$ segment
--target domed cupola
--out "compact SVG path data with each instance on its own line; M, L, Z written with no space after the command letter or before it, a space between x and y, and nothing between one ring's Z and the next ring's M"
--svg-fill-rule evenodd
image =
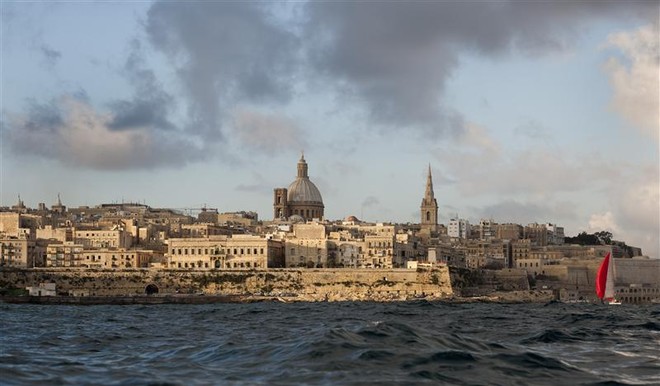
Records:
M296 180L291 183L288 188L288 202L293 203L307 203L324 204L320 192L313 182L308 178L308 166L302 154L297 166L297 171L298 171Z
M289 218L296 215L301 216L304 220L317 219L322 219L324 215L324 206L322 197L320 191L313 182L309 179L308 172L308 166L303 154L297 164L297 178L289 185L288 189L278 188L274 190L274 219Z

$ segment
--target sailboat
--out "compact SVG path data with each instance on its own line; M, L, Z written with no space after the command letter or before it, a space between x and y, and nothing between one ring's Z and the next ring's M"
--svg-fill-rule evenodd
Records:
M611 256L611 253L607 253L597 272L596 279L596 292L598 297L603 302L610 305L619 305L622 303L614 298L615 293L614 288L614 260Z

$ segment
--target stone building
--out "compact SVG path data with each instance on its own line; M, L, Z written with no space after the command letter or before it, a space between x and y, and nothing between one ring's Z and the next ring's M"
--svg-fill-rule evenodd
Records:
M509 223L505 224L495 224L496 234L497 239L516 240L522 239L523 233L523 227L518 224Z
M302 224L294 224L292 234L286 236L285 245L285 258L287 267L316 267L320 268L328 266L328 256L329 242L325 225L316 223Z
M53 205L52 204L51 211L54 213L60 214L61 215L65 213L66 211L66 206L62 204L60 196L60 195L58 192L57 199L57 203Z
M470 235L470 230L471 228L469 223L467 220L458 218L456 215L455 217L450 219L448 223L447 230L447 235L450 237L462 239L468 239Z
M80 266L82 259L82 255L85 247L81 244L76 244L72 242L65 242L63 243L55 243L49 244L46 248L46 267L71 267Z
M497 225L495 221L491 219L481 219L478 229L479 229L479 240L489 240L493 239L497 237L496 230Z
M212 223L197 223L195 224L182 224L181 229L181 237L186 238L188 237L191 238L205 237L217 235L225 235L230 234L229 230Z
M148 250L104 249L90 250L84 249L80 255L76 266L91 268L116 269L133 268L147 268L154 253Z
M429 166L425 194L420 206L421 218L421 228L430 232L433 233L437 232L438 224L438 206L437 201L434 196L431 169L430 164Z
M25 205L23 199L22 201L20 195L18 195L18 199L17 204L13 205L11 208L12 211L18 213L27 213L28 209Z
M42 266L43 263L40 260L40 255L34 239L30 239L26 237L0 237L0 267L28 268Z
M211 236L203 238L175 238L169 240L168 251L168 267L179 269L259 269L282 267L284 264L282 243L280 241L253 235L235 235L231 236Z
M548 245L548 232L545 225L536 223L531 223L524 227L524 238L531 240L532 245L537 246L544 246Z
M367 234L364 238L366 246L366 251L365 262L367 268L392 268L394 255L395 237L394 233L389 234Z
M297 178L290 184L288 188L278 188L274 189L274 219L288 218L292 216L300 216L303 220L319 219L323 219L324 213L324 205L320 192L313 182L309 179L308 172L308 166L302 154L297 166Z
M132 235L124 229L88 229L84 230L76 229L74 232L74 243L81 244L86 248L129 248L132 244Z
M40 217L35 215L12 212L0 212L0 235L8 237L25 237L33 240L36 236L36 231L40 226Z
M339 242L336 248L337 252L335 260L338 267L347 268L364 268L364 257L363 248L364 242L360 240L350 240L348 241L343 241Z
M527 259L531 251L531 241L528 239L521 240L515 240L511 242L512 256L512 266L517 266L517 261L523 259Z

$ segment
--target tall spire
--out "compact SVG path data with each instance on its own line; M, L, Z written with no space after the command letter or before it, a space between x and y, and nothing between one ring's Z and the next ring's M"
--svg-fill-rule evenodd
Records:
M60 193L58 193L57 198L57 205L60 206L62 205L60 197Z
M438 206L437 201L434 196L432 177L431 166L429 163L427 178L426 189L425 194L420 207L421 213L421 224L423 229L427 229L431 232L437 232L438 216Z
M434 199L434 195L432 177L431 167L429 163L428 171L426 187L425 196L425 200L428 202L432 202Z

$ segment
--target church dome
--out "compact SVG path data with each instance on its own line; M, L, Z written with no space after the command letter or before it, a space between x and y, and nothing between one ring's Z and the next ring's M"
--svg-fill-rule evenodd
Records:
M290 221L293 223L298 223L303 222L305 221L303 217L299 215L296 214L289 217L289 221Z
M323 201L320 192L313 182L308 178L308 167L303 155L298 163L298 171L296 180L289 185L287 199L289 203L317 203L322 205Z
M287 199L290 203L299 202L306 202L323 203L322 198L320 192L313 182L307 178L298 178L293 182L292 182L288 188L288 194Z

